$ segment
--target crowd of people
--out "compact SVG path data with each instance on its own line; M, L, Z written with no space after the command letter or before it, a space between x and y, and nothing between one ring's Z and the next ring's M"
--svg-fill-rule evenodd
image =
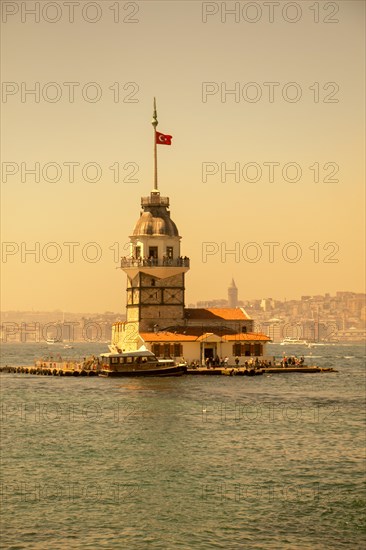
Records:
M296 366L301 367L304 363L304 357L291 356L289 357L284 356L282 360L278 364L278 362L265 359L253 358L246 358L242 362L239 357L234 358L236 367L242 367L250 369L257 369L269 367L280 366L285 368L287 367ZM192 361L190 365L191 368L197 368L203 366L207 368L224 367L228 367L229 361L228 357L221 358L217 357L207 357L204 362L204 365L197 361Z
M284 356L283 357L280 363L281 366L287 368L285 367L296 366L300 366L304 364L304 358L302 355L299 359L297 356L292 356L288 357Z

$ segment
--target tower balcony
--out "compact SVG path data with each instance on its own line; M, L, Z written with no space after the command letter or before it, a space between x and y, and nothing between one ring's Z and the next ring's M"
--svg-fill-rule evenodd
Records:
M141 205L142 207L155 206L163 206L168 208L169 206L169 197L163 197L157 192L155 193L151 193L151 195L147 197L141 197Z
M121 264L120 266L122 269L132 267L136 268L137 267L185 267L190 268L190 259L185 256L173 259L171 258L165 258L161 259L155 258L147 258L149 259L141 258L121 258Z
M186 273L190 267L190 259L186 257L170 258L151 258L147 259L143 258L128 258L122 257L120 267L130 278L134 277L140 272L162 279L167 278L182 273Z

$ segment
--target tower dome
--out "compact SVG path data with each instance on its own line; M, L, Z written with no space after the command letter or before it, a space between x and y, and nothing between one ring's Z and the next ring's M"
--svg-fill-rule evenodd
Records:
M179 235L177 227L170 217L170 212L164 207L160 207L146 208L146 206L144 211L137 222L133 231L133 236L137 237L148 236L156 236L179 237Z

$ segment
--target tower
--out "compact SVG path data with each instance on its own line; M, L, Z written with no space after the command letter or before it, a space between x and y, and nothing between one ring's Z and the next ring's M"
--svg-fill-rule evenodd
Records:
M154 113L152 122L154 129L154 187L149 196L140 198L142 211L130 238L130 255L121 259L121 268L127 276L127 295L126 302L127 318L126 322L116 327L113 342L126 351L135 350L138 345L138 337L140 332L154 332L184 321L184 310L185 274L189 269L189 258L181 256L180 243L181 239L176 225L170 217L169 204L169 198L160 196L157 181L157 144L170 145L171 136L167 136L156 131L157 121L156 105L154 99Z
M234 279L232 279L232 281L229 287L228 288L228 304L229 308L236 308L238 305L238 290L235 284Z

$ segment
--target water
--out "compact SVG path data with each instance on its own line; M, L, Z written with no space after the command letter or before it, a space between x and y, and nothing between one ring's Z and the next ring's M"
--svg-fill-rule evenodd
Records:
M365 547L365 464L364 460L365 348L359 345L313 347L312 349L291 346L291 353L310 355L305 362L338 368L339 373L270 375L255 377L196 377L136 379L66 378L9 374L1 374L2 406L2 549L203 549L357 549ZM2 364L28 364L49 349L39 344L7 345L3 347ZM75 344L74 351L51 345L52 351L83 356L104 351L106 346ZM285 347L272 345L269 351L280 357Z

